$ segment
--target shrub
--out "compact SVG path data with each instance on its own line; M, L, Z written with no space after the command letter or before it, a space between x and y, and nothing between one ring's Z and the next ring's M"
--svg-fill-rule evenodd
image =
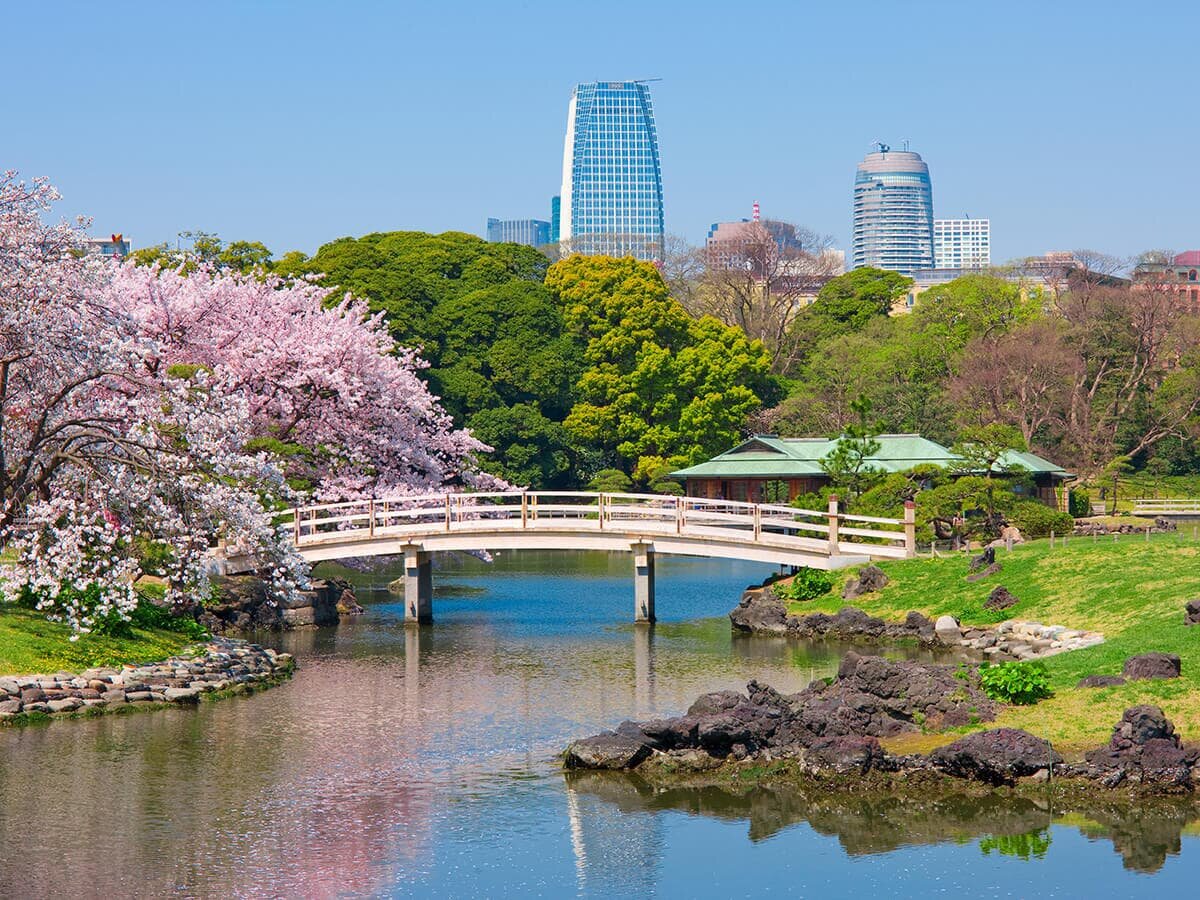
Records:
M633 483L631 478L619 469L610 468L599 470L592 479L588 486L590 490L608 493L625 493L630 491Z
M1083 517L1091 516L1091 503L1089 494L1085 491L1077 488L1073 488L1069 490L1068 498L1069 514L1075 518Z
M1016 503L1006 515L1007 521L1018 528L1024 537L1047 537L1052 530L1058 535L1068 534L1074 529L1074 518L1068 513L1058 511L1040 502L1032 500L1023 500Z
M814 599L830 592L834 584L832 575L824 571L805 567L800 569L790 582L773 584L772 589L776 596L785 601L805 601Z
M149 599L142 597L130 617L128 625L148 629L152 628L174 632L199 640L208 636L208 631L198 622L190 617L173 615L170 611L155 604Z
M1049 676L1045 665L1040 662L1008 662L993 667L984 662L980 669L980 683L985 693L993 700L1020 705L1029 705L1052 695L1049 685Z

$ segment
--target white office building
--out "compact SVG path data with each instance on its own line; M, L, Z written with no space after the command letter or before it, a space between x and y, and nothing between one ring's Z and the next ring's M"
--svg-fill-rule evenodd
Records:
M934 269L981 269L990 267L990 219L959 218L955 219L934 219L933 228Z

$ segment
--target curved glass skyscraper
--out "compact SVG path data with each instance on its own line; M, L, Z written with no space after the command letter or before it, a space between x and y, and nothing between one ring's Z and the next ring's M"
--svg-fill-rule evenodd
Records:
M907 151L893 151L882 143L876 152L869 153L858 166L854 187L853 268L869 266L909 275L916 269L932 268L934 263L932 190L928 167L919 154Z
M576 86L570 99L563 163L560 223L560 238L572 251L590 254L629 255L648 260L661 259L664 228L662 183L656 130L648 84L636 81L583 83Z

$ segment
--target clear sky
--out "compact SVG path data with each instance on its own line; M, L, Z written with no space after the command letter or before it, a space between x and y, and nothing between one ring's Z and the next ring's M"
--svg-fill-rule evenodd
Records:
M931 167L936 215L991 217L994 262L1053 249L1092 248L1126 256L1148 248L1200 248L1200 142L1198 34L1200 2L1022 2L624 2L248 2L160 3L15 3L5 8L7 38L0 66L8 91L6 127L0 130L0 167L50 177L65 196L61 212L94 216L93 234L122 231L143 247L192 228L308 252L336 236L405 228L483 232L487 216L549 218L549 197L558 191L567 102L575 82L653 77L669 231L701 243L710 222L748 216L754 199L768 216L804 223L848 245L854 167L876 138L920 152Z

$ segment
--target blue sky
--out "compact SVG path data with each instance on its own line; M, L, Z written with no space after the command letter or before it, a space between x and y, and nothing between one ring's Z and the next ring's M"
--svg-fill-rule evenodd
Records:
M710 222L746 216L756 198L767 215L804 223L848 246L853 168L875 139L910 143L931 165L936 216L990 216L995 261L1056 249L1092 248L1123 255L1149 248L1200 248L1200 116L1196 115L1198 3L1026 2L670 3L627 2L343 3L25 3L5 11L9 37L0 66L9 89L7 127L0 131L0 167L49 176L65 195L61 213L92 215L96 234L123 231L142 247L194 228L264 242L274 251L313 250L337 236L403 228L483 232L486 216L546 218L559 182L567 100L576 81L653 77L665 188L667 230L700 243Z

